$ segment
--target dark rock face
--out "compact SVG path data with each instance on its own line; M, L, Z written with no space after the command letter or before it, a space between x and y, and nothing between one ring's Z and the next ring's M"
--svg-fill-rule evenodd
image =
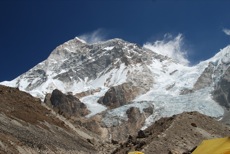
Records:
M98 104L99 103L111 108L111 109L114 108L120 107L120 106L128 104L131 101L139 94L139 90L141 89L137 88L139 87L133 86L134 85L130 82L126 83L124 83L120 85L116 86L110 88L103 97L98 100Z
M41 69L37 69L37 70L32 71L34 72L29 72L28 76L29 80L28 80L30 83L26 89L27 90L31 90L35 87L38 87L39 86L47 80L47 76L45 71ZM34 78L38 79L37 80L37 81L32 84Z
M221 105L227 108L228 110L230 107L230 66L226 71L224 75L221 77L220 81L216 84L215 89L213 92L213 98Z
M60 81L64 82L70 82L72 78L72 80L79 81L79 78L83 79L87 76L89 80L96 78L98 73L100 73L107 69L109 70L115 67L119 67L120 63L125 63L126 66L133 64L140 63L144 61L146 63L151 61L151 56L148 55L154 53L142 49L138 47L134 44L130 44L129 49L135 51L128 53L124 47L127 43L125 41L118 39L114 39L103 43L90 45L88 44L82 44L78 42L77 43L73 40L69 41L68 44L72 44L74 47L75 52L68 53L64 47L65 46L61 46L54 51L51 56L54 57L60 57L68 59L68 60L64 62L58 67L53 70L58 72L59 69L64 70L69 70L64 73L59 74L53 78L60 80ZM110 47L113 46L112 50L106 50L105 47ZM120 62L115 65L115 63L119 58ZM129 59L125 56L133 57ZM142 56L138 56L141 52ZM67 45L67 49L68 47L70 45Z
M50 98L51 98L51 94L49 93L47 94L46 95L44 101L44 102L48 107L52 108L52 104Z
M185 88L180 91L180 95L185 95L191 93L195 92L194 91L194 90L186 88Z
M66 95L64 94L60 91L56 89L55 89L49 97L48 94L45 100L45 103L52 106L56 112L57 112L60 114L66 116L64 117L79 116L84 116L88 114L89 112L85 104L84 104L78 99L72 95ZM50 99L48 98L50 97Z
M97 92L100 92L101 88L96 88L98 89L94 89L90 90L92 89L78 93L74 94L76 95L73 95L80 99L81 98L86 96L91 95Z
M130 122L131 121L132 123L136 123L141 114L138 108L134 107L130 107L132 108L129 108L126 112L127 115Z
M195 82L193 90L198 90L206 87L211 85L213 82L212 76L214 71L214 67L212 63L209 63L208 67L206 68L198 79L196 83Z

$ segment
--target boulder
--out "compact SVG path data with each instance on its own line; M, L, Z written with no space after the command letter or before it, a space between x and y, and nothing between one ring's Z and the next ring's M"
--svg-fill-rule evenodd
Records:
M90 113L89 112L89 111L84 103L83 103L77 98L70 94L67 95L62 93L62 92L56 89L55 89L50 96L49 93L46 97L45 101L44 101L48 106L52 106L54 110L55 111L60 114L68 118L72 116L84 116Z
M127 82L129 83L124 83L120 85L112 87L105 93L105 95L98 100L98 103L102 104L110 108L110 109L119 107L130 103L135 97L139 95L140 87L139 89L136 85L135 87L131 82Z

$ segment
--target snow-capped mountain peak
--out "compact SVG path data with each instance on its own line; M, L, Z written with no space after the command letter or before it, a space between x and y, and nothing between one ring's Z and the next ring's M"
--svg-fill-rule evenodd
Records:
M185 111L198 111L202 113L216 117L222 116L224 112L223 108L217 103L221 99L216 99L212 97L213 92L222 86L222 81L230 69L230 63L229 58L230 45L223 49L212 58L195 66L188 66L181 64L174 60L166 56L161 55L150 50L139 46L133 43L127 42L121 39L115 39L93 44L88 44L84 41L76 37L72 40L68 41L54 49L46 60L40 63L25 73L21 75L12 81L8 82L3 82L0 84L16 87L33 95L43 100L47 93L51 93L54 89L58 89L64 93L71 93L77 96L81 96L80 100L85 103L91 112L88 116L92 116L111 107L116 109L111 110L112 115L119 115L121 120L128 107L137 106L142 111L143 109L140 104L140 102L146 106L154 106L154 113L146 120L146 125L163 116L168 116ZM224 91L224 97L228 90L228 89ZM230 102L227 99L227 104ZM117 103L115 106L113 103Z

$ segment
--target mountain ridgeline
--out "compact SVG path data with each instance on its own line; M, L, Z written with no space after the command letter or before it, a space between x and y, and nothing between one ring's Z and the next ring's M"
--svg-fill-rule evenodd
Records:
M187 66L175 60L157 53L133 43L130 43L120 39L113 39L103 42L92 44L88 44L77 37L68 41L54 49L47 59L37 65L18 77L11 81L5 81L0 83L2 85L18 88L11 90L3 86L2 91L12 91L19 94L19 90L30 94L34 97L30 105L37 101L44 108L38 109L47 114L52 112L48 119L44 118L34 127L47 127L54 132L54 126L61 129L63 136L69 128L72 134L76 133L78 137L85 141L81 153L85 153L95 151L99 153L125 153L133 149L143 150L147 153L163 151L166 153L171 151L161 149L164 147L156 144L157 138L165 144L165 135L170 137L179 143L178 139L170 135L167 131L176 132L170 126L186 131L183 137L188 146L184 150L182 146L177 146L173 143L169 145L168 149L175 150L181 152L189 152L201 139L213 137L208 128L204 127L202 121L197 122L199 126L186 122L193 134L198 134L200 140L191 141L187 141L188 137L193 137L197 136L186 135L189 130L181 128L176 124L184 117L179 118L175 117L171 119L164 118L182 113L187 119L193 119L197 117L208 118L204 115L210 116L209 121L221 127L220 130L225 132L222 134L218 133L218 128L215 128L215 136L222 136L228 134L228 127L218 123L210 117L217 119L222 119L223 122L229 123L230 94L230 45L221 50L213 57L194 66ZM76 152L72 145L60 144L59 148L63 150L61 153L70 152ZM56 148L47 145L41 150L55 153ZM8 99L4 102L10 101L9 93L5 96L6 92L2 93L0 93ZM52 130L47 123L45 123L52 120ZM70 137L65 139L67 143L72 140L76 141ZM28 151L28 145L22 141L27 147L23 149ZM156 149L150 149L151 145L155 145ZM33 130L38 128L29 129L33 135ZM11 146L8 142L1 143ZM4 131L10 134L12 132L6 131L4 126ZM46 133L46 130L40 130L41 132ZM17 114L12 116L17 118ZM196 121L191 121L191 123L196 123ZM11 114L5 113L11 117ZM6 119L2 113L1 116ZM96 147L104 147L99 149ZM75 143L80 146L78 142Z

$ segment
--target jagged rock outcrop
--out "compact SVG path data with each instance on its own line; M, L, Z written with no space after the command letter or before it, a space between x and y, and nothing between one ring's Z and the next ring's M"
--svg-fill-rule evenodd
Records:
M194 85L193 90L193 91L201 89L212 85L213 83L213 78L212 78L214 71L214 67L212 63L209 63L208 67L205 68L205 69L200 76Z
M89 112L89 111L84 103L83 103L77 98L70 94L66 95L64 94L60 91L56 89L52 92L52 94L51 95L47 95L47 96L44 102L48 105L52 107L56 112L68 118L72 116L78 117L79 116L85 116L90 113Z
M41 69L37 69L32 72L29 72L28 75L28 82L30 82L26 88L25 90L29 91L33 89L35 88L33 87L37 87L41 85L45 82L47 81L47 75L45 71ZM39 80L34 81L33 79L35 78Z
M138 90L139 88L135 86L133 86L133 84L129 82L130 83L124 83L120 85L112 87L105 93L105 96L104 96L98 100L98 103L100 103L106 106L107 106L112 109L112 108L116 108L126 104L130 103L130 101L134 99L139 93L138 93L139 91Z
M83 91L79 93L77 93L73 96L75 96L79 99L86 96L92 95L96 93L101 91L101 88L96 88L98 89L94 89L90 90L92 89L85 91Z
M105 95L98 100L98 103L102 104L110 108L110 109L115 108L128 104L138 96L145 93L150 90L150 89L154 83L154 78L153 80L152 74L150 70L147 66L142 66L142 69L140 70L135 70L134 68L133 72L127 72L127 82L121 84L116 86L111 87L105 94Z
M221 78L219 82L215 85L215 90L213 92L213 98L223 106L227 108L228 109L230 109L230 68L229 66L225 73Z

